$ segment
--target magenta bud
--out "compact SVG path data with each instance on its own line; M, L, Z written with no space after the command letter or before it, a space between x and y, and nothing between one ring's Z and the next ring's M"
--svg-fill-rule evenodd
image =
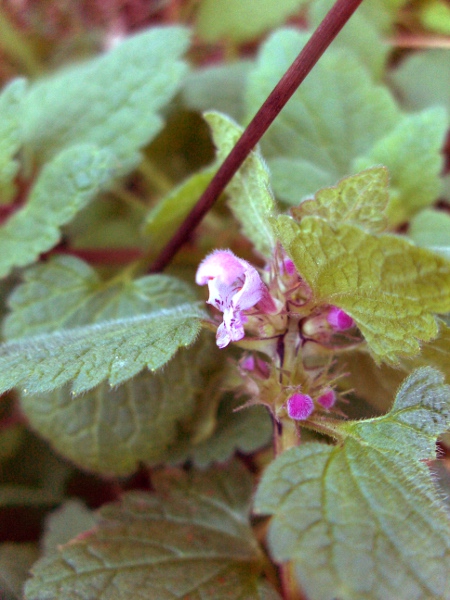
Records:
M255 360L253 356L249 355L244 358L244 359L240 361L240 365L243 370L248 371L253 371L255 368Z
M334 391L330 388L328 388L323 394L317 398L317 402L326 409L328 410L329 409L335 404L336 400L336 395Z
M289 275L294 275L296 271L295 266L292 260L288 258L286 258L285 260L284 258L283 264L285 272Z
M353 319L346 313L342 310L337 307L332 307L328 313L327 318L328 323L332 326L335 330L342 331L346 330L352 327L354 323Z
M314 403L311 397L308 395L297 393L291 396L287 401L286 406L289 417L295 420L305 420L311 415L314 410Z

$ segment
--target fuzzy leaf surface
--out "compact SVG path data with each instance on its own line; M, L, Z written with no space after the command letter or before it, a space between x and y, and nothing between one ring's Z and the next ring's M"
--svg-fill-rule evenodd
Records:
M168 103L176 92L186 71L186 65L179 59L188 46L188 31L181 27L154 28L127 38L109 52L82 64L71 67L35 83L27 94L23 128L28 147L37 160L44 162L69 145L86 142L110 149L121 163L121 172L125 172L139 160L138 151L157 135L164 123L159 111Z
M275 205L270 185L270 179L268 170L258 150L254 150L250 154L226 188L229 198L230 207L235 217L241 224L244 233L260 253L266 256L271 256L275 244L272 230L270 224L270 218L275 214ZM226 116L215 112L205 114L205 118L211 128L214 142L217 148L217 156L220 162L224 161L242 134L243 129Z
M243 467L235 463L230 468L189 474L177 471L158 473L152 479L156 494L133 493L125 495L121 503L107 506L100 513L101 521L96 529L60 548L59 552L38 562L33 570L34 577L27 583L25 595L26 600L53 599L76 597L85 600L118 600L125 597L166 598L190 598L194 600L248 600L277 597L258 590L258 572L262 566L259 550L248 521L249 504L251 493L251 479Z
M240 43L254 39L267 30L282 24L285 19L300 9L302 5L306 4L307 0L202 0L197 13L197 32L205 41L214 42L224 38Z
M145 371L114 389L104 382L74 399L69 384L50 393L38 394L23 394L21 403L22 408L34 429L51 442L59 452L83 468L106 474L126 475L134 471L139 461L160 463L167 445L173 441L180 423L191 418L199 391L205 389L203 368L212 374L217 351L203 338L193 349L179 351L161 372L151 373ZM25 271L25 282L16 288L9 301L12 311L5 323L5 332L8 337L57 331L71 331L69 327L96 324L101 328L112 319L125 319L195 301L191 287L176 278L163 275L152 275L133 280L102 282L94 270L81 260L67 256L61 256Z
M399 118L399 111L392 96L386 88L375 84L367 70L350 52L329 50L323 57L277 117L262 141L263 155L267 158L272 177L272 183L276 196L295 206L304 197L315 193L317 189L335 184L338 180L352 172L352 163L355 157L366 154L377 140L383 137L395 127ZM282 29L271 35L263 45L254 68L250 74L246 95L249 119L254 114L307 41L308 35L289 29Z
M24 282L16 288L7 301L11 312L4 321L4 334L7 339L53 332L57 330L134 316L195 301L195 296L190 286L178 279L164 275L145 276L134 280L125 280L111 283L102 281L94 269L80 259L70 256L58 256L45 263L30 268L24 274Z
M256 512L273 515L269 533L269 544L274 558L279 562L293 560L299 580L311 600L384 600L391 597L401 600L446 600L450 593L450 521L424 460L435 457L436 436L449 424L450 388L444 385L442 375L431 368L423 368L416 371L404 382L397 395L393 408L387 415L373 419L344 423L340 428L348 436L342 444L335 447L317 443L311 443L289 450L276 459L265 472L256 497Z
M78 145L64 150L44 167L31 193L27 204L12 216L0 230L0 278L6 275L15 267L21 267L31 263L42 253L53 247L60 238L60 227L69 222L79 210L92 200L111 178L115 161L110 153L90 145Z
M367 155L354 160L352 170L359 170L375 164L385 164L390 174L390 201L387 212L391 225L397 225L407 220L419 210L432 204L438 197L442 187L440 176L443 167L442 148L444 144L448 123L448 118L444 108L435 107L416 114L405 116L395 128L383 138L376 142Z
M161 464L165 459L165 450L175 439L184 422L190 422L200 395L207 385L208 377L217 367L213 362L217 358L212 339L209 345L202 337L193 348L182 349L158 372L143 371L121 385L113 388L104 383L74 398L67 385L50 393L42 394L22 395L21 404L23 410L35 430L46 439L50 440L57 451L85 469L106 475L124 476L133 473L141 463Z
M72 380L72 392L76 395L91 389L107 379L113 387L131 378L147 366L153 372L166 364L179 348L188 346L195 340L200 328L200 319L207 315L195 304L185 304L173 308L163 309L139 316L106 321L100 323L17 340L4 343L0 348L0 390L5 391L20 384L24 393L40 393L53 390Z
M295 219L300 222L304 216L319 216L330 222L333 226L342 223L350 223L358 225L367 230L376 233L384 230L387 224L385 212L389 199L388 190L388 173L385 167L375 167L349 177L342 179L335 187L320 189L312 200L306 200L297 207L292 207L291 212Z
M294 262L297 269L311 288L314 303L335 305L341 308L355 320L377 361L398 362L398 357L417 354L420 349L419 341L428 341L436 337L438 331L435 319L431 313L447 313L450 309L450 262L429 251L415 246L406 239L391 235L372 235L353 225L342 224L333 228L325 220L315 217L305 217L300 224L286 216L279 216L276 225L280 241Z
M19 150L23 142L21 127L22 108L22 104L26 88L26 81L22 79L15 79L4 88L0 96L0 113L1 117L0 124L0 204L9 202L13 197L15 192L14 179L18 171L19 165L15 157Z
M160 200L156 206L149 211L142 231L149 236L152 249L155 253L167 243L195 205L210 182L217 169L217 166L212 166L193 175Z

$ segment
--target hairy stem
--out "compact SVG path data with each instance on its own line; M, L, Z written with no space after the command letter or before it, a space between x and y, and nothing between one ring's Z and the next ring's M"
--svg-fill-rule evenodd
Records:
M307 75L362 1L363 0L337 0L300 53L263 104L215 175L207 188L191 212L153 264L150 272L158 272L164 269L206 214L254 147Z

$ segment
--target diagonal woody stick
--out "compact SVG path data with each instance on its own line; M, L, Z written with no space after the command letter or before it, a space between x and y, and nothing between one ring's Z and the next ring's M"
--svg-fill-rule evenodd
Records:
M152 265L150 271L154 273L162 271L169 263L212 206L251 151L299 86L309 73L324 52L363 0L337 0L313 34L303 49L270 94L247 127L238 141L190 213Z

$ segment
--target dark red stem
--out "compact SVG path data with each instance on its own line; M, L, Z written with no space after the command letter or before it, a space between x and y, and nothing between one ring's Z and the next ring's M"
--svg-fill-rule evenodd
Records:
M191 212L183 223L152 265L151 272L159 272L164 269L213 205L216 200L259 140L333 40L363 0L337 0L313 34L300 53L268 97L247 127L233 149L225 160Z

